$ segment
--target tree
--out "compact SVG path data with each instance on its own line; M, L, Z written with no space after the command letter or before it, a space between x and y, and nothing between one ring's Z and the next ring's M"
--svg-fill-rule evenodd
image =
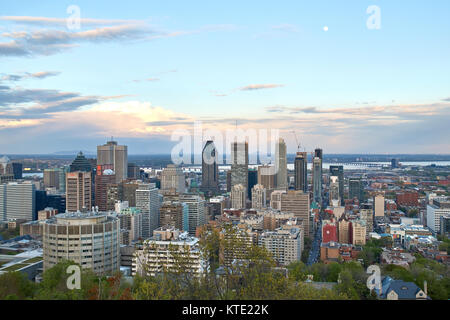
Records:
M32 298L35 288L34 284L25 277L27 276L20 272L16 271L14 272L8 272L0 275L0 300L17 299L22 300Z

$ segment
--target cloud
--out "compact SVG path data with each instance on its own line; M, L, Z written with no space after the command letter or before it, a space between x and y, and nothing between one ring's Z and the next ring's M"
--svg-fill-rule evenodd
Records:
M296 26L292 24L282 23L284 24L281 24L274 26L271 27L272 30L287 32L297 33L300 32L299 28Z
M29 73L27 72L19 74L4 74L1 78L1 80L6 81L19 81L30 78L38 79L42 79L53 76L56 76L60 74L60 72L50 71L40 71L42 72Z
M447 98L443 99L441 100L443 101L450 102L450 97Z
M19 24L31 25L46 26L67 26L67 18L36 17L28 16L1 16L0 20L12 22ZM136 24L143 23L143 21L137 20L106 19L80 18L80 24L89 26L92 25L102 25L125 24Z
M279 87L283 87L285 85L279 84L252 84L239 88L238 89L238 90L245 91L249 91L265 89L275 88Z

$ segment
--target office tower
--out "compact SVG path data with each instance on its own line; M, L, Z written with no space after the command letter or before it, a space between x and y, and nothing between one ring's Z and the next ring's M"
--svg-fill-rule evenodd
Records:
M287 189L288 185L287 184L287 150L286 145L284 139L280 138L277 144L276 145L275 155L276 167L276 179L275 184L277 189Z
M97 206L99 211L104 211L115 210L111 203L108 203L108 185L114 184L116 180L115 174L112 168L112 165L97 165L97 168L95 178L95 206Z
M366 243L366 235L368 231L367 232L366 226L364 221L355 221L353 222L352 223L352 237L353 239L352 244L355 245L365 245Z
M295 190L301 190L306 193L308 190L307 169L307 153L305 152L297 152L294 162L295 175L294 176Z
M374 217L374 213L372 208L369 208L365 207L367 208L362 208L359 213L360 215L360 220L365 222L364 223L366 228L367 233L373 232Z
M205 213L206 207L206 203L204 199L197 195L187 194L180 194L180 202L185 202L188 206L188 223L183 222L188 228L189 235L195 235L197 227L203 226L206 222L206 211Z
M215 194L219 191L219 179L218 158L218 154L215 146L213 141L208 140L205 145L203 149L202 156L202 183L201 190L206 193Z
M13 168L12 167L9 158L6 156L4 156L0 158L0 183L4 183L9 182L14 180Z
M394 169L399 167L399 160L394 158L392 159L391 160L391 168Z
M5 184L0 184L0 221L7 221L13 219L17 219L30 221L35 219L35 185L30 183L20 182L10 182Z
M176 166L172 164L168 164L167 167L162 170L161 179L161 190L168 190L175 189L179 193L185 193L185 176L183 172L182 168Z
M43 190L35 190L35 207L33 216L33 220L37 219L39 211L45 209L46 207L50 207L49 203L49 199L48 197L52 194L47 194L47 191Z
M60 187L59 175L60 175L59 169L45 169L43 174L44 186L46 188L51 188L53 187L57 189L57 191Z
M375 196L374 201L375 217L384 217L385 215L385 200L383 195L379 194Z
M140 170L139 166L138 166L134 163L128 163L127 170L127 177L128 179L132 179L136 180L141 178L140 175Z
M352 226L352 222L345 218L345 217L340 218L338 224L339 231L338 229L339 240L338 242L342 244L350 244L354 241L352 239L353 233Z
M258 184L263 185L264 187L268 192L273 190L275 187L276 176L275 171L275 166L267 165L260 165L262 166L258 166L258 176L257 180Z
M320 204L321 204L322 200L322 149L315 149L315 156L313 159L313 195L314 201Z
M77 154L77 156L72 163L69 170L71 172L81 171L86 172L91 172L92 170L92 166L91 162L87 159L86 158L81 151Z
M440 227L439 234L443 236L444 237L449 238L450 236L450 213L447 214L441 215L440 216Z
M246 207L246 188L241 184L237 184L232 187L231 194L231 207L235 209L245 209Z
M266 207L266 190L263 185L260 184L256 184L252 189L252 208L255 209L261 209Z
M13 170L14 179L22 179L23 166L22 163L14 162L12 163L11 163Z
M65 194L66 190L66 182L65 184L66 178L66 173L70 171L70 167L68 166L64 166L60 168L59 169L59 192L63 194Z
M361 204L364 202L364 188L362 180L359 178L350 178L349 181L349 199L352 199L357 198Z
M225 207L226 203L225 198L224 196L217 196L213 198L210 198L209 201L210 207L211 209L210 214L212 218L216 217L217 216L221 216Z
M287 266L293 262L300 261L301 259L303 248L302 241L303 237L302 234L303 230L301 228L297 227L286 229L285 230L282 226L274 231L264 231L258 238L258 245L265 248L270 252L277 263L282 266Z
M120 241L121 245L131 245L135 242L142 238L142 232L143 228L142 223L143 217L140 209L133 207L129 207L127 208L123 208L119 211L117 216L120 221L121 237Z
M116 183L119 183L123 180L127 179L128 175L128 163L127 146L123 145L118 145L116 141L111 140L104 145L97 146L97 165L104 165L113 164L113 170L116 175Z
M231 170L227 170L226 175L226 190L227 192L231 192Z
M83 209L88 210L92 207L92 187L91 172L76 171L67 173L66 178L66 208L69 212L73 212L82 211Z
M153 230L159 227L159 211L160 205L159 201L158 190L154 184L140 183L136 191L136 206L141 212L143 216L142 221L143 228L142 233L142 238L150 238L153 234Z
M336 176L331 176L330 179L329 198L330 196L330 205L334 207L338 207L339 206L341 202L340 195L340 182L338 177Z
M336 176L338 177L339 185L339 196L341 204L339 205L344 206L344 170L342 165L330 165L329 169L330 173L330 176Z
M309 237L311 232L309 224L310 214L310 208L309 195L300 190L289 190L285 193L281 193L281 211L294 214L294 218L295 217L303 219L304 227L305 232L304 235Z
M172 227L183 231L183 217L188 210L189 210L187 204L180 202L164 201L160 209L160 227ZM189 230L184 230L187 231Z
M185 271L189 272L192 276L196 275L200 275L203 270L201 253L199 249L198 238L188 236L187 232L181 232L177 229L161 227L154 231L153 237L144 241L143 245L137 247L132 262L132 275L151 276L155 276L159 274L164 270L171 272L178 272L179 267L175 264L176 260L172 256L173 251L177 252L178 257L187 263Z
M281 195L286 193L286 190L276 190L272 192L270 196L270 207L275 210L281 210Z
M247 192L245 195L246 199L249 191L248 188L249 185L248 180L248 143L233 142L231 145L231 188L236 185L242 184L244 188Z
M258 183L258 173L257 169L248 169L248 199L252 200L251 195L251 191L254 186ZM230 190L231 192L231 189Z
M49 269L58 263L65 260L71 260L80 266L84 269L89 269L99 275L112 275L120 269L120 223L118 218L108 214L99 212L87 212L85 213L64 213L54 216L43 222L43 263L44 271Z
M427 204L427 225L435 234L440 232L441 226L441 216L444 216L450 214L450 197L437 197L433 199L432 204Z
M66 211L66 196L65 194L63 195L46 195L46 206L51 207L52 207L58 210L59 213L62 213ZM38 194L36 191L36 198Z

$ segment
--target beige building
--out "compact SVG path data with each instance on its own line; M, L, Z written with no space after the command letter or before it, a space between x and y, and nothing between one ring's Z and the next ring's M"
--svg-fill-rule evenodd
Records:
M231 207L235 209L245 209L246 207L246 194L247 190L245 188L242 184L237 184L232 187L231 192Z
M139 208L131 207L129 208L122 208L119 212L117 216L120 221L120 227L121 237L120 241L121 245L130 245L134 242L139 240L142 236L143 224L143 216Z
M161 190L165 191L166 190L170 190L175 189L177 193L185 193L185 176L181 168L176 166L170 163L167 167L162 170L161 179Z
M353 241L352 245L365 245L366 243L366 226L364 222L365 221L353 221L352 224Z
M383 217L385 214L385 199L383 195L379 194L374 197L375 218L376 217Z
M311 229L309 224L310 218L310 203L309 194L304 192L300 190L288 190L287 193L281 194L281 212L292 213L295 217L303 219L305 223L305 236L310 236Z
M43 210L38 211L38 220L45 220L59 213L57 209L50 208L48 207Z
M183 230L183 216L186 210L188 210L187 205L184 203L168 201L165 201L160 208L160 227L171 227L175 228L179 230ZM187 231L189 230L184 230Z
M252 189L252 208L257 209L261 209L266 207L266 188L264 188L264 186L260 184L256 184Z
M345 219L341 219L338 223L338 237L339 243L346 244L350 243L350 228L351 222Z
M275 210L281 210L281 195L286 193L286 190L276 190L272 192L270 196L270 207L274 209Z
M43 243L44 271L47 270L63 260L71 260L78 264L85 269L90 269L97 274L104 274L109 275L119 270L120 264L120 222L118 218L101 212L89 212L85 213L64 213L54 216L43 222Z
M279 140L277 144L276 145L275 157L276 169L276 178L275 185L277 189L287 189L287 151L286 144L283 138L279 138Z
M75 212L83 210L83 208L90 210L92 205L92 186L91 173L89 172L78 171L74 172L68 172L66 175L66 207L67 211L71 212Z
M108 141L105 145L97 146L97 165L113 165L113 170L115 173L116 183L120 183L123 179L124 180L128 178L128 163L127 146L123 145L118 145L116 141Z

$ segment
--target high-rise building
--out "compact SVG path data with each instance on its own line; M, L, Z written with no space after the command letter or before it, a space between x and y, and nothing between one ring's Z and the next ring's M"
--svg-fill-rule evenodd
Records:
M350 178L349 181L349 199L352 199L357 198L361 204L364 202L364 188L363 181L359 178Z
M232 187L231 194L231 207L235 209L245 209L246 207L246 188L241 184L237 184Z
M334 207L338 207L339 206L341 202L340 195L340 184L339 177L337 176L331 176L330 179L329 198L330 196L330 205Z
M254 186L258 183L258 171L255 169L248 169L248 199L252 200L251 195L251 191ZM231 187L230 190L228 191L231 191Z
M120 269L120 223L118 218L105 213L99 212L73 213L71 212L58 214L43 222L43 263L44 271L49 269L58 263L65 260L69 260L73 261L84 269L89 269L99 275L112 275Z
M444 216L450 214L450 197L437 197L433 199L433 203L427 205L427 225L435 234L440 232L441 226L441 216Z
M177 167L176 165L172 164L168 164L167 167L162 170L161 179L161 190L168 190L175 189L179 193L185 193L185 176L181 167Z
M134 163L128 163L127 174L127 178L130 179L136 180L141 178L140 173L140 167L138 166Z
M338 242L342 244L351 244L353 241L352 236L353 238L352 222L347 219L343 217L339 220L338 225L338 232L339 240Z
M274 259L279 265L286 266L293 262L301 260L302 252L302 235L303 229L296 227L285 229L281 227L273 231L267 231L262 233L258 238L258 245L267 249L272 255Z
M139 240L142 236L142 232L143 228L142 223L142 214L139 208L132 207L123 208L119 211L117 216L120 221L121 237L120 241L121 245L130 245L134 242Z
M281 195L286 193L286 190L276 190L272 192L270 196L270 207L275 210L281 210Z
M90 210L92 203L92 187L91 172L76 171L67 173L66 178L66 209L70 212L75 212L84 210Z
M248 142L233 142L231 145L231 188L236 185L241 184L247 192L246 192L245 196L247 199L248 191L249 193L248 186L249 186L248 181Z
M81 151L77 154L77 156L72 163L69 170L71 172L82 171L87 172L91 172L92 170L92 165L90 161L85 157Z
M259 184L256 184L252 189L252 208L255 209L261 209L266 207L266 190L263 185Z
M190 235L195 235L197 227L203 226L206 222L206 203L204 199L197 195L187 194L180 194L180 202L185 202L188 206L188 223L186 224L188 227L188 231Z
M330 173L330 176L336 176L338 177L339 185L339 196L341 204L339 205L344 206L344 170L342 165L330 165L329 169Z
M315 156L313 159L313 195L314 201L320 204L321 204L322 200L322 149L315 149Z
M276 145L275 156L276 166L275 164L276 170L276 179L275 184L277 189L287 189L287 150L285 140L279 137L279 141Z
M116 179L115 174L113 170L113 165L97 165L97 168L95 178L95 204L98 208L99 211L104 211L113 210L114 208L112 203L108 203L108 185L115 183Z
M258 184L263 185L266 190L270 193L275 188L276 176L276 167L271 165L260 165L262 166L258 166L258 178L257 180Z
M23 167L22 163L14 162L12 163L11 163L13 170L14 179L22 179L22 173Z
M43 174L44 186L46 188L55 188L58 190L60 187L60 180L59 182L60 170L58 169L45 169Z
M297 152L294 162L294 166L295 172L294 178L295 190L301 190L306 193L308 190L307 169L307 153L305 152Z
M5 221L17 219L18 220L25 220L30 221L35 219L35 185L30 183L23 182L11 182L4 184L0 184L0 221Z
M104 145L97 146L97 165L105 165L112 164L116 177L116 183L119 183L123 180L127 179L128 175L128 161L127 146L123 145L120 145L115 141L110 140Z
M360 220L363 221L364 221L367 233L373 232L374 218L374 213L372 208L361 208L359 213L360 215Z
M309 237L311 232L309 224L310 216L310 208L309 195L300 190L288 190L287 193L281 193L281 211L294 214L294 217L300 218L304 221L304 225L305 235Z
M385 215L385 200L383 195L379 194L374 197L374 205L375 217L384 217Z
M366 243L366 235L367 231L366 226L364 221L354 221L356 222L352 222L352 236L353 240L352 244L355 245L365 245Z
M160 227L171 227L175 228L179 230L184 230L183 224L183 217L187 214L189 209L187 204L180 202L164 201L160 209Z
M159 213L160 203L158 194L158 190L155 186L155 184L145 183L140 183L136 191L136 208L140 209L142 216L142 227L143 225L142 234L143 238L149 238L153 235L153 231L159 227Z
M201 190L206 193L215 194L219 191L219 179L218 158L218 154L213 141L208 139L203 149L202 156L202 183Z
M327 221L323 221L322 228L322 243L334 242L338 242L338 237L337 226L335 222L332 222L328 220Z

